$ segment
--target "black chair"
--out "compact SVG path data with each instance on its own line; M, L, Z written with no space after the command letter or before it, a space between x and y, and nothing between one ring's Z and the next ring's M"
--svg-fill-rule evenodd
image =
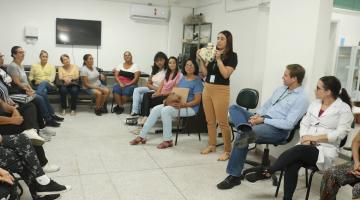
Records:
M259 93L257 90L249 88L243 88L239 93L236 100L236 104L241 107L246 108L246 110L253 109L254 109L257 107L259 99ZM235 126L230 120L229 123L232 135L232 141L233 141L235 137L233 136L236 134L233 134L237 131ZM220 146L224 144L222 142L221 144L217 144L216 146Z
M244 178L247 174L261 170L270 166L271 162L270 163L269 148L270 143L255 143L258 144L265 144L266 146L263 153L261 163L253 161L246 160L245 163L250 165L254 166L243 171L243 173L241 178ZM285 145L292 141L296 132L300 127L300 122L301 120L298 121L298 122L292 130L290 131L288 136L287 139L281 142L277 143L272 143L272 145L276 146L281 145ZM275 174L272 174L271 179L272 177L272 183L274 186L278 186L278 183L277 178ZM252 148L256 148L256 146Z
M199 141L201 141L201 137L200 133L206 133L207 131L207 125L204 111L202 103L200 103L198 113L197 111L196 115L188 117L180 117L180 119L179 119L176 131L175 141L175 145L177 145L178 135L180 133L187 133L189 136L190 134L191 133L198 133Z
M309 195L311 187L313 176L315 173L319 171L319 169L315 166L310 166L308 167L304 167L305 169L305 185L307 189L305 200L307 200L309 199ZM282 178L283 176L284 170L282 170L279 177L279 181L278 182L276 191L275 196L276 197L278 196L278 192L280 187ZM340 148L344 146L347 140L347 136L341 140L340 144ZM310 178L308 174L309 169L311 171L310 176Z

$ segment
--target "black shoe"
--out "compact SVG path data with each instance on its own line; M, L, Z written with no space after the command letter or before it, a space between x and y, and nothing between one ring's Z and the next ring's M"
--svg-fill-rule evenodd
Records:
M61 185L52 180L50 180L50 183L46 185L43 185L37 184L36 193L37 195L42 196L48 195L61 194L70 190L71 188L72 187L68 186Z
M255 181L263 180L271 178L271 176L268 176L264 175L268 172L264 171L257 171L246 175L245 178L248 181L252 183L257 182Z
M102 114L101 109L95 109L95 113L97 116L101 116Z
M115 112L115 113L119 115L123 113L124 109L123 107L117 106L118 107Z
M136 117L134 116L139 116L139 114L137 113L131 113L131 116Z
M222 190L229 189L233 188L233 187L241 184L241 182L240 177L237 177L229 175L226 179L218 184L217 183L217 188Z
M64 121L64 118L58 116L54 114L53 116L52 114L52 118L56 121L60 122Z
M60 199L60 194L56 194L52 195L38 196L34 198L32 199L34 200L53 200Z
M104 113L108 113L108 110L106 105L105 105L101 108L101 112Z
M45 125L47 126L54 127L59 127L60 125L60 123L59 123L53 119L49 121L46 121Z
M236 128L239 130L243 132L247 132L252 131L252 126L250 124L244 123L242 124L241 124Z

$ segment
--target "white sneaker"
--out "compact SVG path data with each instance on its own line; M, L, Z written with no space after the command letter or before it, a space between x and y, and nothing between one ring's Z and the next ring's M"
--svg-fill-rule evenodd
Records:
M43 138L45 141L46 142L52 141L51 140L51 136L45 134L41 132L39 132L39 136Z
M23 131L23 134L28 137L31 141L33 145L40 146L44 144L45 142L45 140L37 134L36 130L34 129L31 129Z
M49 136L56 136L56 132L53 130L47 127L46 127L42 129L41 128L39 132Z
M60 167L56 165L52 164L49 164L49 162L43 167L42 167L44 172L46 173L50 173L59 171L60 169Z
M76 115L76 111L75 110L71 110L70 114L71 116L75 116Z

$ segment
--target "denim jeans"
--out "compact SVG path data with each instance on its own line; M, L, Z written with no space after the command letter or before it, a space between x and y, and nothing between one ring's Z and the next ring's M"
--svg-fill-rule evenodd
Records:
M67 105L67 98L66 100L67 94L70 94L71 98L70 105L70 109L72 110L76 110L76 106L79 93L80 89L81 88L77 85L69 85L67 86L64 85L60 86L59 90L61 102L61 105L62 109L66 109Z
M140 114L140 108L143 96L143 94L148 93L146 92L152 91L147 87L138 87L134 89L133 93L133 97L132 112L139 114Z
M48 92L53 91L54 88L53 87L48 81L43 81L37 86L36 93L37 94L43 96L47 95Z
M178 109L175 108L171 106L164 106L164 104L160 104L160 105L155 106L151 111L149 116L146 121L140 133L140 137L145 138L150 129L152 128L157 121L158 118L161 117L163 125L163 139L164 141L168 141L172 140L172 119L178 116ZM182 117L189 116L193 116L197 113L191 108L181 108L180 111L180 116Z
M43 96L37 95L36 93L34 100L36 104L40 110L43 117L44 117L45 121L49 121L52 120L52 115L54 115L54 111L52 107L49 102L44 99Z
M262 123L251 127L257 136L256 143L264 143L275 144L283 141L288 137L289 130L285 130L279 129L270 125ZM230 159L227 166L226 172L230 175L240 177L243 169L248 151L248 146L244 147L245 148L240 148L234 147L231 153ZM230 118L233 123L237 126L243 123L247 123L249 117L254 115L241 107L235 105L231 106L229 111L230 113ZM239 139L241 134L248 134L243 132L239 132L235 140Z

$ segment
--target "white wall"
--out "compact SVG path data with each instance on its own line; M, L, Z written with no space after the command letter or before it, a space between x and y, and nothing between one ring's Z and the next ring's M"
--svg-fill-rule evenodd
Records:
M0 22L2 26L0 41L0 51L4 52L6 56L6 62L11 62L10 51L11 47L15 45L19 45L25 48L26 54L24 64L31 64L38 61L38 55L41 49L47 50L50 57L48 61L56 65L60 65L59 56L63 53L67 53L73 55L72 60L78 65L82 65L82 57L85 53L89 53L93 54L96 60L96 47L82 46L74 46L73 50L71 46L61 45L55 45L55 20L57 17L62 18L67 18L93 20L102 20L102 45L98 51L98 65L104 69L110 70L115 66L123 62L122 54L126 50L130 50L133 54L134 62L138 63L144 71L150 72L149 66L152 65L154 56L157 51L161 51L173 53L169 55L176 55L181 49L181 36L177 33L182 31L182 17L188 15L192 9L188 8L171 8L172 13L170 23L141 23L133 21L129 17L129 4L107 1L93 1L79 0L75 1L67 0L58 1L54 0L19 0L15 1L9 0L0 0L1 9L0 16ZM24 26L30 26L39 27L39 38L35 45L26 44L24 40ZM175 44L170 47L169 42Z
M230 103L234 103L237 95L240 90L247 87L253 88L261 90L263 73L262 70L265 60L265 52L266 46L268 10L255 8L251 9L236 11L226 11L225 6L225 0L221 1L213 1L207 5L199 8L195 10L195 13L203 13L207 22L212 22L212 42L216 44L216 38L218 33L223 30L229 30L233 36L233 47L238 56L238 64L236 69L230 79L231 99ZM199 5L203 5L201 1Z
M343 37L345 38L345 46L358 46L360 41L360 12L347 11L336 9L334 9L334 11L332 15L332 20L338 22L339 38L336 44L340 44L340 38Z

